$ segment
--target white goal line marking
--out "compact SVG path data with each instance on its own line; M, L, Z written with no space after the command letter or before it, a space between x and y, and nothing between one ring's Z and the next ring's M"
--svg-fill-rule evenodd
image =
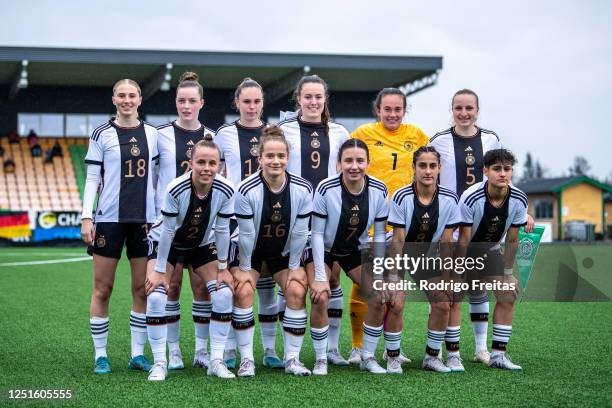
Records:
M65 263L78 262L90 260L93 258L86 256L85 257L71 258L64 259L48 260L36 261L16 262L0 263L0 267L15 266L24 266L33 265L50 264Z

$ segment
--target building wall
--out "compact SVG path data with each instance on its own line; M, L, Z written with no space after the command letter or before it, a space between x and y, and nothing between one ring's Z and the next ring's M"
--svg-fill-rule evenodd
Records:
M557 197L551 193L544 194L528 194L528 214L532 216L536 222L550 222L552 226L552 235L553 239L557 239L558 235L558 213L559 209ZM551 200L553 204L553 218L535 218L535 203L540 200Z
M602 233L602 191L596 187L586 183L581 183L570 187L562 191L562 207L568 209L568 215L562 215L562 222L564 226L569 221L577 220L584 221L595 224L595 233Z
M607 227L608 231L612 226L612 202L607 202L605 205L605 220ZM608 238L612 238L612 235L608 235L607 239Z

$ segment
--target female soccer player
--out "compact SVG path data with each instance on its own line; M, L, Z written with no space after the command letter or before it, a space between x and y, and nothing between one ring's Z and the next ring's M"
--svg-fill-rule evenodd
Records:
M199 123L199 113L205 102L203 96L203 87L198 81L198 74L191 72L185 72L180 78L175 99L178 119L162 126L158 127L159 134L158 145L160 160L159 176L156 191L156 211L158 220L161 221L162 216L160 212L166 192L166 188L171 181L187 172L195 144L207 134L213 134L212 130ZM189 276L194 299L192 306L192 312L195 329L195 351L193 363L193 367L207 367L209 359L207 348L211 310L210 296L203 281L190 269ZM168 348L170 352L168 370L184 369L184 366L179 342L180 324L180 305L179 300L182 284L182 261L178 259L177 273L171 274L172 278L169 284L167 306L167 328Z
M146 297L144 291L147 249L146 240L149 224L155 221L155 202L153 181L156 176L158 155L158 132L154 127L138 119L138 108L142 101L140 88L134 80L123 79L114 84L112 100L117 110L116 117L95 129L91 137L85 161L88 165L83 202L81 235L93 256L94 283L90 311L90 326L95 349L95 373L111 373L106 350L109 324L108 307L118 262L125 242L131 267L132 285L132 308L130 316L131 340L131 358L128 368L147 371L152 367L143 355L146 341L146 328L145 321ZM101 185L95 216L91 213L98 185Z
M260 169L239 184L235 198L235 213L239 226L239 266L234 259L232 269L236 283L232 322L241 356L241 363L237 376L253 376L255 372L253 349L254 319L252 306L256 283L265 263L268 272L283 290L286 300L286 307L283 321L285 353L285 372L296 375L310 375L310 371L298 360L305 330L307 317L305 301L307 282L305 271L299 264L308 236L308 223L312 208L312 187L306 180L286 171L289 154L289 147L279 127L271 126L263 130L258 148Z
M212 140L212 135L208 134L194 145L189 163L191 170L168 184L166 196L161 210L163 217L162 222L151 229L148 271L145 287L147 295L147 324L149 339L154 357L154 365L149 374L150 381L163 381L166 377L166 322L167 282L171 282L173 270L180 256L206 284L212 299L211 328L211 359L207 374L224 378L235 378L222 362L223 352L231 319L233 279L228 270L227 256L230 242L229 219L233 213L233 185L217 173L220 166L220 152Z
M227 177L236 185L257 171L259 165L258 160L258 149L261 133L267 124L261 120L264 98L262 87L254 80L246 77L237 87L234 94L234 106L239 112L240 118L234 122L225 125L219 128L215 136L215 140L221 151ZM259 301L258 306L258 317L261 328L261 332L264 351L263 363L265 367L276 368L283 368L283 363L278 357L275 350L278 313L277 299L275 293L275 283L272 277L260 277L256 284ZM228 368L234 368L236 363L235 344L235 337L233 332L230 328L230 340L227 345L225 361ZM231 231L235 238L238 234L236 220L232 220Z
M389 225L393 226L393 241L401 248L403 243L434 243L439 242L443 244L433 252L436 254L446 253L450 255L450 248L445 244L453 241L453 230L458 227L460 219L457 195L450 190L436 184L440 170L440 155L433 147L423 146L415 151L413 157L413 170L416 181L394 192L390 204ZM444 339L450 311L450 300L444 291L426 291L431 307L431 312L429 316L426 356L423 362L424 369L440 372L450 372L456 360L449 356L447 368L438 357ZM442 271L419 270L413 277L418 282L425 280L435 284L442 282ZM395 331L402 331L401 318ZM426 249L430 253L431 249L428 245Z
M373 113L378 118L377 122L362 125L352 132L351 137L362 139L368 146L373 160L368 172L372 175L382 180L387 186L391 195L401 187L413 182L413 153L419 148L426 145L429 139L427 135L419 128L411 124L401 123L407 112L407 103L406 98L402 91L396 88L383 88L377 95L372 104ZM353 284L351 289L349 305L352 331L352 349L349 361L355 363L361 362L360 351L362 346L363 324L367 310L367 304L360 294L360 290L358 284ZM400 352L399 361L406 363L411 361Z
M379 180L366 174L370 159L367 145L358 139L350 139L343 143L338 154L338 163L341 169L341 174L328 177L319 184L315 192L312 222L311 255L306 259L312 304L311 315L311 330L316 356L315 366L313 372L319 375L327 375L327 361L325 357L327 342L327 305L329 301L330 286L329 282L334 262L337 262L354 282L360 282L362 259L360 249L369 243L368 229L374 225L374 242L384 243L386 223L388 211L386 186ZM377 373L387 373L379 366L374 357L376 347L382 327L384 308L379 297L371 296L365 326L366 338L362 355L361 369ZM387 372L401 372L401 364L394 358L389 358ZM394 337L393 342L388 342L388 347L399 352L399 333L388 333ZM393 313L389 318L393 322L399 314Z
M293 95L298 113L297 117L280 122L279 124L287 139L290 148L289 171L299 175L307 180L314 186L327 177L337 174L336 160L340 146L349 138L349 134L343 126L331 121L328 87L325 81L316 74L302 77L298 83ZM332 296L329 303L329 342L328 359L332 364L343 366L348 364L339 351L339 344L340 330L343 307L343 294L339 281L335 280L339 270L331 278L331 292ZM284 310L282 293L279 291L279 314Z

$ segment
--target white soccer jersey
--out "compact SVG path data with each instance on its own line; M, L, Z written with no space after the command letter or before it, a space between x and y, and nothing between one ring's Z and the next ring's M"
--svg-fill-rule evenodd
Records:
M439 186L430 204L426 206L419 202L415 189L415 182L398 190L394 193L390 203L390 210L388 224L394 227L406 229L405 242L438 242L446 228L456 228L461 222L457 195L449 189Z
M444 131L435 134L430 140L428 145L435 147L441 156L440 184L445 187L453 191L459 196L468 188L476 183L483 181L483 172L484 164L483 160L484 154L490 150L499 149L503 147L497 134L490 130L479 128L477 134L473 137L469 138L458 136L452 127Z
M233 202L234 188L230 181L217 174L213 180L212 187L206 197L202 198L198 197L193 187L192 180L192 171L188 172L169 183L161 212L164 220L150 229L149 240L159 242L157 262L159 266L159 271L165 271L166 262L171 246L180 249L190 249L216 242L218 254L227 254L229 247L229 219L233 213Z
M328 124L329 132L322 123L310 123L302 121L297 117L280 122L279 125L283 131L289 145L289 154L288 171L299 175L307 180L314 186L318 185L322 180L338 173L336 169L338 152L341 146L349 137L348 131L341 125L330 121Z
M217 131L214 138L215 143L219 146L222 156L221 158L224 163L226 171L226 177L236 185L246 178L250 176L258 170L258 147L261 134L266 125L265 123L258 127L253 128L240 125L238 120L221 126Z
M156 190L156 213L159 218L161 208L166 192L166 188L169 183L176 178L186 173L189 169L189 162L193 146L207 134L213 135L214 131L202 125L198 130L188 130L182 128L174 121L157 128L159 133L158 140L159 162L159 175Z
M289 267L293 269L297 268L307 239L308 229L308 223L312 210L312 187L307 181L296 175L286 172L287 184L282 191L275 193L268 188L261 171L257 172L243 181L237 188L234 207L240 232L239 241L240 269L249 270L251 266L251 256L256 251L261 251L267 256L290 256ZM280 253L270 253L270 248L278 248Z
M153 181L156 177L158 156L158 132L156 128L145 122L141 122L138 126L131 128L121 127L114 123L113 119L95 129L90 139L88 150L85 161L89 165L100 165L102 178L98 202L94 218L96 222L147 223L152 223L155 219L155 202ZM82 217L87 217L90 209L84 208Z
M472 231L471 242L490 242L494 244L499 243L504 235L510 227L519 227L527 224L527 209L528 203L527 196L520 190L513 186L509 186L508 196L501 207L495 207L490 204L486 190L488 182L484 181L474 185L465 191L461 196L459 205L461 214L461 225L472 227Z

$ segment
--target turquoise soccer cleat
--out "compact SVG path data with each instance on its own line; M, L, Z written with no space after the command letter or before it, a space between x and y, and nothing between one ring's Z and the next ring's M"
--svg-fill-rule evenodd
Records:
M111 367L109 361L107 357L100 357L96 360L95 364L94 373L99 374L108 374L112 372Z
M147 372L151 369L152 365L143 354L132 358L131 359L128 366L128 369L135 370L145 371Z

